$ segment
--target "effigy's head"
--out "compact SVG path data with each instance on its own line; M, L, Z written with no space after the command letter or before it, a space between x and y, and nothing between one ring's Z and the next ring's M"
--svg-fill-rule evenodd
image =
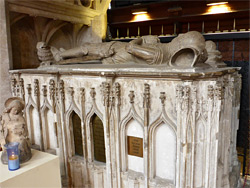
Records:
M15 115L19 113L23 110L25 106L24 102L21 98L17 97L13 97L8 99L7 100L5 103L6 112L9 113L13 114Z
M189 32L184 34L181 34L177 37L171 41L170 45L171 51L170 66L187 67L193 67L199 64L200 65L204 65L205 66L204 62L207 60L207 56L206 45L204 37L199 32L195 31L194 31Z
M212 41L206 41L205 45L206 43L206 50L208 51L212 51L216 50L216 44Z

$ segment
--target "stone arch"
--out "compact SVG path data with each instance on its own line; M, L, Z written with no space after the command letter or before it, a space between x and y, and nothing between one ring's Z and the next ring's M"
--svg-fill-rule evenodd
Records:
M72 102L69 108L65 114L66 118L65 117L66 121L66 130L68 146L69 150L68 148L69 157L71 158L74 154L75 156L75 152L74 137L73 132L72 115L75 113L80 118L81 122L80 126L81 128L81 134L82 132L82 121L80 111L77 107L74 102Z
M44 125L43 127L44 137L44 146L45 150L51 149L55 149L57 147L56 140L56 134L54 124L54 118L53 113L49 108L45 108L45 110L43 112L43 121L42 121Z
M81 125L81 119L75 111L72 111L70 117L70 127L72 127L72 134L73 140L72 138L73 144L72 142L73 148L73 155L83 156L83 139Z
M135 136L137 137L140 135L132 135L133 134L127 131L127 126L132 124L136 125L138 130L139 130L138 127L141 127L142 131L142 136L138 137L144 139L143 138L144 133L143 128L143 121L136 112L133 106L132 106L128 113L122 121L121 120L120 127L120 134L121 158L122 170L123 172L128 171L129 167L129 161L131 165L133 163L133 159L131 157L132 161L131 161L129 156L128 155L128 141L127 139L128 133L131 134L131 136ZM143 161L143 157L142 160L137 160L141 162ZM140 167L139 171L142 171ZM134 161L136 161L135 159Z
M106 163L106 159L105 144L105 139L104 128L102 120L95 114L94 113L91 119L92 139L93 143L92 141L93 152L94 160L97 161Z
M150 160L149 163L150 167L149 169L150 175L150 179L160 178L165 179L172 182L173 184L175 183L176 173L176 165L177 143L177 128L175 124L169 119L165 113L165 111L163 111L163 113L158 117L156 121L152 123L149 129L149 156ZM171 152L168 151L171 150Z
M89 113L87 114L86 119L86 123L87 127L86 131L87 137L87 149L88 157L88 161L93 162L94 162L94 152L93 137L92 120L94 119L92 119L95 115L103 122L103 116L101 112L97 109L96 105L93 105ZM104 136L104 142L106 142L105 137L105 126L103 123Z

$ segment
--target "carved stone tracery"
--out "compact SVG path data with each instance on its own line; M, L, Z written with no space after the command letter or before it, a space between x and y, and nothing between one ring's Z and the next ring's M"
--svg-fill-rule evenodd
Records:
M13 78L11 80L11 85L12 95L15 96L16 96L16 80L17 79Z
M39 83L38 79L35 79L34 82L34 96L39 97Z
M45 85L43 85L42 91L44 99L45 98L47 97L47 86Z
M130 91L130 94L128 95L130 100L129 102L132 104L134 103L134 97L135 99L134 91Z
M159 98L161 101L162 106L165 106L165 102L166 98L165 92L160 92L160 97Z
M50 99L53 100L55 96L55 82L52 78L49 82L49 87Z
M150 88L149 84L144 84L145 88L144 87L144 92L143 97L144 95L143 100L143 107L145 108L149 108L150 106Z
M65 81L61 80L59 82L59 92L61 97L61 101L62 99L64 102L65 97L64 86L64 82Z
M95 100L96 93L95 88L91 88L90 95L93 101L94 100Z
M31 86L31 84L28 84L27 87L27 91L28 95L31 95L31 89L32 91Z
M101 90L103 97L103 102L104 106L109 107L110 95L110 84L106 82L102 82L101 89Z
M116 105L120 106L121 104L121 96L120 85L117 81L114 86L114 90L113 88L114 91L113 91L116 101Z
M143 87L142 82L133 81L138 87L131 87L131 92L121 87L128 80L119 78L119 82L103 82L101 85L101 90L89 87L89 82L73 83L70 88L68 81L65 81L66 88L68 92L64 94L64 74L56 85L54 79L45 85L41 86L41 96L46 99L57 95L56 101L58 110L56 119L58 126L62 129L60 134L65 137L58 140L58 145L63 148L66 157L61 160L70 163L69 167L74 173L71 177L85 177L95 174L95 181L103 182L103 173L108 173L115 183L114 186L119 187L118 182L120 180L120 185L131 186L142 186L146 185L154 187L161 186L183 187L187 186L194 187L205 187L209 185L215 186L216 178L216 173L220 173L226 176L226 172L219 172L220 168L228 172L232 169L232 164L238 164L234 154L236 150L232 143L236 142L236 135L231 133L238 129L235 122L235 126L230 123L236 115L238 101L233 97L240 94L234 89L239 87L240 79L235 77L226 75L221 78L207 81L202 80L188 81L172 81L166 88L170 87L170 90L167 89L157 94L155 88L162 89L165 85L157 79L153 79L144 85L144 92L139 90ZM171 127L176 135L176 152L177 156L176 161L175 178L170 181L163 178L156 177L155 171L156 167L155 165L154 134L157 127L162 125ZM128 168L128 162L126 132L126 127L130 122L139 124L143 131L143 149L144 165L148 165L148 169L144 166L145 172L141 175L131 173ZM93 115L97 115L103 122L105 138L107 157L106 167L97 165L94 160L93 156L91 132L91 120ZM73 156L74 153L72 149L71 142L68 138L72 138L69 122L69 116L72 111L76 112L82 120L81 124L83 140L83 146L86 150L81 160ZM40 96L39 92L35 92L42 80L36 76L39 82L33 79L34 84L27 84L28 104L36 108L36 101L30 102L32 98ZM222 162L231 151L232 158L216 167L217 155ZM96 185L91 178L85 179L80 184ZM226 138L230 138L230 142L223 141L224 145L216 144ZM80 174L76 175L76 168L79 168L80 163L82 170ZM141 103L145 110L137 111L141 106L136 106ZM171 113L176 109L176 116L174 119ZM236 106L230 111L226 111L231 108L232 104ZM144 94L135 97L135 93ZM66 110L63 112L63 107L64 101ZM167 92L175 89L175 93ZM201 180L197 180L195 176L199 176ZM153 89L149 88L152 82ZM42 103L41 112L45 103ZM81 85L87 88L78 87ZM25 79L26 75L22 75ZM52 104L52 100L48 101Z

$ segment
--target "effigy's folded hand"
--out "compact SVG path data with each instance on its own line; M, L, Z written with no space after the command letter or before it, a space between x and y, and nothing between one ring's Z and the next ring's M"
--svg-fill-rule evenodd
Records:
M133 43L128 43L125 47L125 49L127 52L132 54L133 53L133 49L134 47Z

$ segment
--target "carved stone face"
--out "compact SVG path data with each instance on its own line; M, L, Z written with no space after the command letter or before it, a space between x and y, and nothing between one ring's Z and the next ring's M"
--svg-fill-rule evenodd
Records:
M15 115L19 114L21 111L22 110L20 106L16 105L18 106L14 106L10 111L10 114Z
M23 110L25 106L24 102L21 98L17 97L13 97L9 98L5 103L5 107L8 114L12 109L12 108L17 107L15 108L19 109L19 111L20 113L22 109Z
M9 109L7 111L12 115L16 115L20 113L21 112L23 108L23 104L18 100L13 100L15 101L12 101L9 105L7 109Z

